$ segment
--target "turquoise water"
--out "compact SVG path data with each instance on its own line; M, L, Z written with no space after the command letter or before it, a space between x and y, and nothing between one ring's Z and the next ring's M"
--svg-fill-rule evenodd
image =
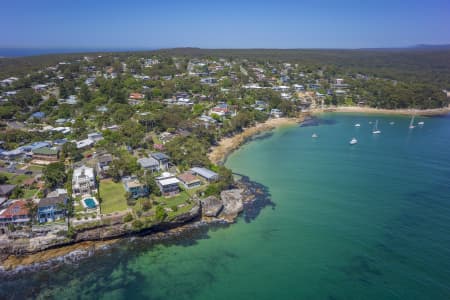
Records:
M236 172L248 175L253 180L266 186L275 205L264 208L257 217L249 222L243 217L234 225L207 231L200 229L187 238L170 242L154 244L144 239L129 239L99 255L85 260L76 265L67 265L55 270L21 276L12 281L1 281L0 296L15 298L34 295L72 299L292 299L450 299L450 117L421 119L426 122L422 128L408 129L409 117L338 115L323 115L326 123L318 126L285 128L277 130L270 137L250 142L229 157L227 164ZM372 135L370 121L379 120L380 136ZM353 147L348 144L353 136L360 142ZM362 123L360 129L353 126L354 122ZM314 132L319 136L315 139L310 138Z
M86 198L83 200L87 207L93 209L94 207L95 209L97 205L96 205L95 201L91 198Z

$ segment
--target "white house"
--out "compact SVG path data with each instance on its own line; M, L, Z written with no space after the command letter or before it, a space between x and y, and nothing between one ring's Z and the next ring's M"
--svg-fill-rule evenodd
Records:
M96 186L96 180L94 170L93 168L84 166L74 169L73 173L72 184L72 188L73 196L80 196L86 194L90 194L97 191Z

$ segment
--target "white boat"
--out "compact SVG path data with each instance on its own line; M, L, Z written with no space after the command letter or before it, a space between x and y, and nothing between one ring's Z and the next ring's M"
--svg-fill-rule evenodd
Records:
M315 133L313 133L312 136L312 138L317 138L319 136Z
M392 121L388 124L393 125L396 123Z
M414 124L414 120L415 116L413 115L410 122L409 129L411 129L415 128Z
M358 123L357 123L353 126L358 127L362 126Z
M375 134L380 134L381 132L378 128L378 120L376 120L372 133Z
M421 121L417 123L418 125L423 126L425 124L423 123L425 122Z
M350 145L354 145L358 143L358 142L356 138L352 138L352 139L349 143Z

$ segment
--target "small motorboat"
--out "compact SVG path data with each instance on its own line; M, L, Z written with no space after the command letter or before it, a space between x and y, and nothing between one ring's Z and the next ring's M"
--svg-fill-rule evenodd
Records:
M315 133L313 133L312 136L312 138L317 138L319 136Z
M392 121L388 124L393 125L396 123Z
M423 123L425 122L421 121L417 123L418 125L423 126L425 124Z
M358 127L362 126L358 123L357 123L353 126Z
M354 145L358 143L358 142L356 138L352 138L352 139L349 143L350 145Z

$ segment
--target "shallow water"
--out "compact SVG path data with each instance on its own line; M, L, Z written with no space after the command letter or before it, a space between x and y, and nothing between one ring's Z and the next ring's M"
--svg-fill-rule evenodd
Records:
M0 296L19 299L28 296L94 299L403 299L450 299L450 160L447 155L450 148L450 117L415 119L426 121L424 126L409 130L407 117L326 114L317 126L283 128L264 138L250 142L230 156L227 165L235 172L246 175L265 186L274 204L241 217L236 225L220 226L208 231L203 227L194 231L186 238L156 244L140 238L126 240L99 255L82 261L77 265L66 265L54 270L24 275L12 281L1 281ZM372 135L372 124L376 118L381 135ZM353 146L347 144L353 136L360 142ZM352 125L357 122L362 125L359 129ZM313 133L318 135L317 139L310 138Z

